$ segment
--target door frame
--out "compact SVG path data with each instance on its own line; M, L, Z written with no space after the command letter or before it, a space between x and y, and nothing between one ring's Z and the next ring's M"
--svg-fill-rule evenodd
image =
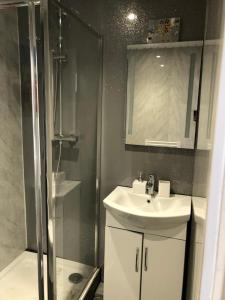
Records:
M56 258L55 235L55 208L56 194L52 184L53 177L52 174L52 142L54 137L53 118L53 103L52 101L54 93L53 92L53 72L52 59L51 55L49 37L50 39L49 30L49 0L40 0L40 25L41 29L42 51L42 60L43 76L42 81L43 92L42 90L45 106L45 137L46 163L47 199L46 198L47 214L47 249L48 253L47 258L47 274L48 296L48 300L57 300L56 265Z

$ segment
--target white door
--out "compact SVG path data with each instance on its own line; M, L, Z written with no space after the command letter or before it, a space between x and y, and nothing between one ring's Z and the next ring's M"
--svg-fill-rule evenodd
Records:
M163 237L156 236L152 235L144 235L143 256L143 263L142 270L143 268L142 280L141 300L181 300L182 295L183 273L184 264L185 248L185 241Z
M119 229L108 227L106 227L105 236L105 262L104 285L104 300L140 300L140 282L142 251L142 243L143 235L141 234Z

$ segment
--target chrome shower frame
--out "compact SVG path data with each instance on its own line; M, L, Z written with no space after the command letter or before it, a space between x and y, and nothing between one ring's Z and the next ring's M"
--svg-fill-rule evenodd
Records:
M28 0L26 1L18 1L4 0L0 2L0 10L5 9L24 7L28 7L28 18L29 34L30 56L31 78L31 91L32 113L33 142L34 163L34 167L35 203L36 225L37 253L38 279L38 286L39 300L44 300L44 277L43 254L43 240L42 207L42 188L41 179L42 175L41 170L41 160L40 137L40 111L39 90L38 77L37 54L36 32L35 15L35 5L39 5L39 1Z
M16 0L18 1L14 0L0 0L0 10L3 9L10 8L27 7L29 3L30 2L31 2L35 5L39 5L40 4L40 0Z
M59 57L59 67L58 65L59 71L59 135L62 136L63 136L63 116L62 109L63 111L62 102L62 59L61 61L63 42L62 44L63 39L62 34L62 10L60 7L59 11L58 24L59 34L58 39ZM56 97L56 101L55 105L57 105L57 94Z

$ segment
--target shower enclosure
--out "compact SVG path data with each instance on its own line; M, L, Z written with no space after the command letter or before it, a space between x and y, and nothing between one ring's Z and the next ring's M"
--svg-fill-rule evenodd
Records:
M78 15L57 1L46 0L40 1L5 0L0 2L0 83L0 124L2 133L0 139L0 183L1 187L0 202L0 237L0 299L59 299L85 299L91 295L91 289L101 275L98 263L98 241L100 158L102 42L101 36L81 19Z
M45 58L49 80L49 86L48 90L50 102L47 108L48 123L47 132L51 142L47 146L47 156L49 180L52 184L54 209L49 208L53 214L50 218L55 222L53 244L49 245L56 260L50 261L52 273L51 277L56 278L57 283L55 292L59 295L63 292L66 296L70 290L75 300L88 282L90 277L95 276L98 272L97 266L98 242L98 207L97 203L98 195L100 139L98 135L100 124L100 99L101 49L101 36L82 21L76 14L57 2L51 1L48 6L48 40ZM62 266L61 259L65 260Z

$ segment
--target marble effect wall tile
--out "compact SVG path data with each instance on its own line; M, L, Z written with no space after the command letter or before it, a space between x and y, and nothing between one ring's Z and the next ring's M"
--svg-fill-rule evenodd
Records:
M24 192L23 162L22 155L22 138L21 115L20 80L19 65L18 31L17 18L17 12L14 10L3 10L0 15L0 34L1 38L0 51L0 130L0 191L1 189L0 199L0 271L5 267L21 253L25 249L26 245L25 213Z

